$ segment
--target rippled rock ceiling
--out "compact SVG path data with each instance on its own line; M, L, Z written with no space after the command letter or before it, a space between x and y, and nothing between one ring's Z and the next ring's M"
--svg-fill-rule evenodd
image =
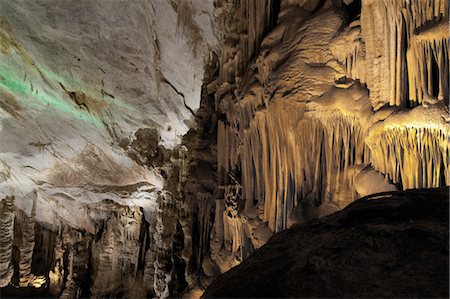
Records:
M17 0L0 3L0 287L38 290L62 298L97 297L148 297L197 296L219 274L231 269L268 241L271 236L294 225L337 212L358 198L376 192L449 186L449 33L447 0L151 0L122 1Z

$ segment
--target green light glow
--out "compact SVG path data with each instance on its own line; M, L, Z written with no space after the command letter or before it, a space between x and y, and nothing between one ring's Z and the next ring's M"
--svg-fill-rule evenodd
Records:
M68 88L77 89L81 89L75 80L66 77L62 77L62 76L48 69L43 67L38 68L45 77L50 79L54 82L60 82ZM109 104L107 105L113 105L131 112L137 112L136 108L115 97L114 99L108 96L105 96L101 98ZM99 95L99 88L92 90L86 90L86 88L83 88L83 91L88 95L94 98L97 96L91 95L95 93L94 90L96 90Z
M89 96L93 98L97 98L97 96L92 95L95 93L100 94L98 87L90 90L85 88L80 88L79 85L75 81L75 80L64 77L46 68L40 67L38 68L44 76L50 79L54 82L60 82L68 88L75 89L81 89ZM114 99L108 96L103 96L101 100L105 101L110 105L116 106L122 109L127 110L131 112L137 112L136 108L132 106L121 100L115 96Z
M56 73L48 69L43 67L39 67L40 72L46 77L50 79L55 82L60 82L64 84L72 85L75 83L74 80L70 80L67 78L63 77Z
M60 111L70 114L80 120L85 121L98 127L102 126L102 121L85 111L79 109L75 106L63 100L64 99L59 100L58 97L51 95L41 88L36 89L36 85L31 91L31 83L18 78L18 76L14 76L13 72L8 72L2 67L0 67L0 87L15 95L19 100L24 101L31 98L42 104L52 107Z
M43 105L47 106L68 114L75 118L89 123L98 127L102 127L103 123L100 117L89 113L88 111L82 110L71 102L67 101L67 97L61 89L58 94L60 82L70 90L82 90L87 95L105 101L111 108L116 106L116 109L133 113L137 111L136 108L117 98L113 98L104 95L100 96L100 89L83 85L76 81L72 76L64 77L44 67L39 66L30 59L25 62L23 57L27 56L24 50L16 47L14 51L0 52L0 88L4 89L15 96L21 102L26 105L35 109L43 109ZM91 96L97 94L99 96Z

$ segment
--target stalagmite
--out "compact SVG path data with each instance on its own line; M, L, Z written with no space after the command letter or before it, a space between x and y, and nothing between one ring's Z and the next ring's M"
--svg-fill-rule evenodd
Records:
M81 296L81 292L80 288L74 281L74 251L72 250L71 249L68 255L68 267L69 273L68 271L67 279L64 291L61 294L59 298L64 299L78 298Z
M0 228L1 232L0 237L0 287L3 287L9 284L14 271L11 262L14 234L14 196L8 196L5 198L0 200Z
M173 255L172 247L174 243L174 238L177 227L174 210L176 203L172 196L169 192L164 192L159 197L160 205L156 218L155 230L153 237L156 248L154 264L154 292L158 298L166 298L170 296L171 289L170 286L174 278Z
M99 232L100 239L93 244L92 253L94 261L94 265L92 278L93 282L91 288L92 296L104 296L117 294L121 292L127 293L131 287L137 287L128 280L133 281L137 274L137 270L139 263L139 255L141 247L140 238L140 234L143 217L142 213L138 207L119 206L116 212L112 215L103 231Z
M354 179L355 189L359 196L359 197L363 197L371 194L383 192L393 191L397 190L396 186L388 182L384 175L372 169L366 167L366 168L362 170L356 175Z
M37 195L34 191L32 195L33 199L30 218L21 211L17 213L17 219L20 219L19 224L21 230L19 234L17 235L21 237L19 248L20 256L19 267L19 284L21 287L25 287L33 283L34 276L31 272L31 267L34 247L35 245L35 223L36 209Z
M64 276L65 278L64 267L65 269L63 254L64 256L63 241L59 235L55 245L54 252L54 256L55 264L53 268L49 273L49 288L50 292L58 296L64 288Z

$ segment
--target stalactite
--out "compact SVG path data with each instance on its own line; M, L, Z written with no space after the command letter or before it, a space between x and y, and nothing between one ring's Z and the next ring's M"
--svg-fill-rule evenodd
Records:
M408 15L408 20L410 20L410 30L411 34L414 29L419 29L426 24L432 22L439 22L448 15L448 6L449 2L446 0L435 0L431 1L425 0L411 0L407 1L403 0L404 3L408 5L404 13Z
M342 65L344 69L343 71L338 70L347 78L358 79L362 83L366 82L365 44L362 40L360 24L360 21L355 21L349 25L349 26L345 31L335 38L330 47L333 55Z
M362 1L361 24L363 37L366 44L367 78L366 82L370 90L371 101L374 108L378 109L386 104L400 106L405 97L401 94L404 90L404 86L398 86L397 82L402 83L401 78L396 78L398 73L397 69L403 74L405 70L403 63L404 59L404 51L398 48L402 46L401 38L406 38L405 33L407 29L404 24L401 6L404 1L391 0L387 1Z
M425 102L425 104L433 103L437 100L441 101L448 100L449 94L448 90L449 62L449 34L448 21L442 21L440 24L411 37L410 47L407 52L409 87L409 97L410 101L420 103Z
M450 175L448 166L450 161L449 150L449 134L447 130L437 128L415 127L394 127L382 131L381 133L370 136L369 143L372 153L372 162L376 169L388 175L391 180L395 183L400 183L404 189L421 188L432 188L450 184Z
M3 287L9 284L14 271L11 262L12 250L13 246L14 230L14 196L8 196L0 201L0 229L2 233L0 235L0 287Z
M417 90L422 94L422 89L426 86L422 76L431 72L423 69L426 64L430 67L431 55L435 56L438 61L440 71L445 72L445 54L448 66L448 46L444 48L443 44L448 44L448 28L446 41L437 42L436 46L431 46L432 50L427 45L418 45L413 36L423 28L425 24L448 19L448 0L429 1L425 0L415 0L411 1L403 0L390 0L378 1L370 0L362 2L361 19L362 35L366 45L366 58L367 74L366 81L370 92L372 105L376 110L386 104L393 106L404 106L407 98L407 79L404 73L413 71L409 75L410 92L411 100L416 101L418 96L421 102L421 95L417 95ZM449 81L444 82L444 77L440 75L441 84L447 86ZM430 38L430 44L433 44L434 38ZM407 60L406 53L408 48L409 55ZM417 60L425 55L425 59ZM422 75L420 79L416 77ZM445 96L441 94L441 99Z
M315 198L318 206L323 200L333 200L333 194L338 194L342 190L351 190L351 182L346 173L348 165L363 163L365 149L362 129L356 120L338 114L329 118L319 118L313 117L304 119L298 108L291 107L287 109L286 104L275 103L272 108L265 112L257 115L250 129L244 137L242 153L243 189L247 209L256 204L264 204L264 212L263 221L268 221L269 227L276 232L287 228L287 214L297 205L299 201L308 196ZM354 148L355 156L349 155ZM355 194L350 194L350 198L355 198Z
M239 82L241 77L253 56L258 53L263 38L265 33L273 24L273 19L276 18L277 10L275 7L278 1L268 0L247 0L243 1L231 0L221 0L217 2L218 21L219 27L223 30L222 34L225 38L224 43L224 48L221 54L220 63L220 73L219 78L221 82L227 82L232 83Z

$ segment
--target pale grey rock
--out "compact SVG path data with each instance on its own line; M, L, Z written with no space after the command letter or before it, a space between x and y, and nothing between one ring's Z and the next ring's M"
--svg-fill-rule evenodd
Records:
M160 132L162 144L169 148L179 143L181 135L188 131L187 124L199 106L204 67L213 49L218 49L212 13L213 7L212 1L181 2L190 9L183 10L172 1L120 1L70 1L40 0L36 1L4 1L0 3L1 33L1 77L6 79L0 85L0 131L1 197L15 194L17 206L29 212L29 194L35 190L38 194L37 221L52 222L51 217L40 212L48 208L48 202L40 198L40 193L50 194L53 187L83 187L85 183L116 186L133 185L142 181L161 190L163 181L158 172L135 164L122 148L130 142L138 129L148 127L156 129ZM196 40L192 39L192 27L196 28ZM64 208L65 202L60 200L59 204Z
M160 137L158 147L173 149L188 130L199 107L205 67L213 56L212 51L220 51L213 14L213 0L201 1L139 0L135 1L109 0L92 1L40 0L31 2L19 0L0 2L0 199L15 197L15 205L21 216L20 223L24 229L20 244L22 285L33 280L29 267L33 252L32 229L35 222L53 231L64 226L69 233L61 233L55 251L55 260L48 284L53 293L64 298L75 298L81 295L79 270L91 254L95 261L91 292L97 296L116 295L123 291L131 297L143 297L146 291L152 291L153 287L143 284L143 273L137 271L138 263L145 263L146 256L140 234L142 225L153 223L158 210L157 195L164 187L163 172L171 170L166 160L156 166L143 160L138 163L130 157L130 149L140 129L156 129ZM9 283L12 275L11 257L13 214L2 201L3 228L0 237L0 278L2 287ZM90 250L77 251L75 244L85 237L87 244L92 241L92 235L100 238ZM111 212L100 208L110 201ZM104 226L104 232L98 232L99 225ZM131 235L127 235L131 226L134 230ZM81 230L87 235L78 235Z

